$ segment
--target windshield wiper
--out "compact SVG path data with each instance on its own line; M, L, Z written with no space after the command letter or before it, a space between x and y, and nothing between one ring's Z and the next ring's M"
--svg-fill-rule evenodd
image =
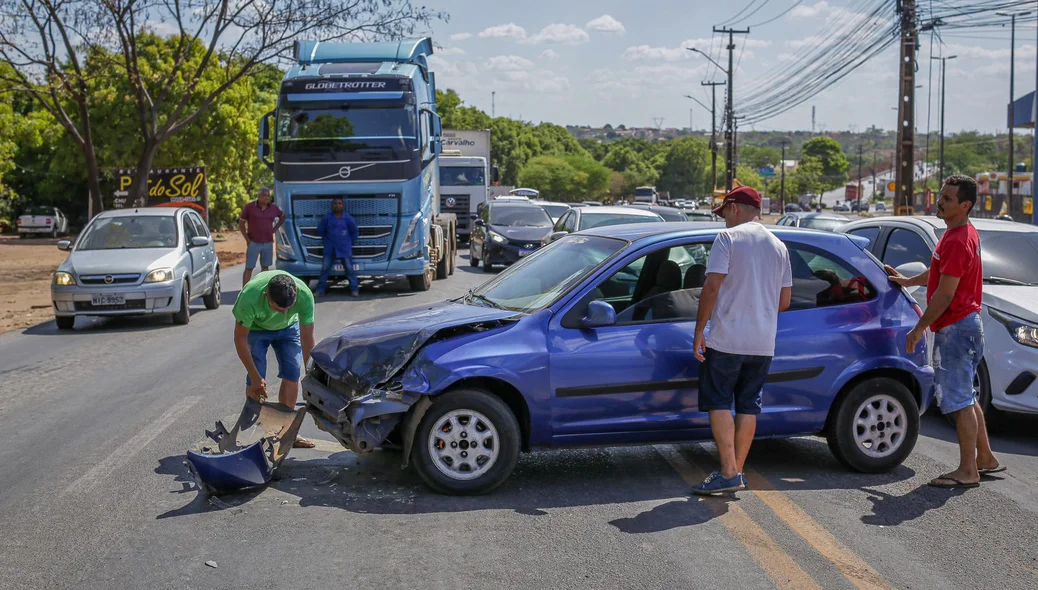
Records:
M1021 286L1034 286L1035 284L1007 278L999 277L986 277L982 280L987 283L1002 285Z
M490 307L497 309L505 309L504 307L481 294L474 293L474 290L470 290L467 295L466 298L470 300L476 300L481 302L485 304Z

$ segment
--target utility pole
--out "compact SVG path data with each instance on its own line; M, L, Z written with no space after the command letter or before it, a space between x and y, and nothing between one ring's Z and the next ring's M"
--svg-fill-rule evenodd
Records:
M876 171L878 163L878 153L874 152L872 171L872 189L873 193L870 197L870 201L874 199L877 190L876 179ZM861 213L859 203L859 214Z
M692 135L694 127L693 120L693 110L691 107L689 110L690 124L689 131L689 135Z
M1032 225L1038 225L1038 191L1035 187L1038 180L1038 127L1034 135L1034 140L1032 156L1032 221ZM1038 69L1036 69L1036 87L1034 108L1032 112L1038 114ZM1038 61L1038 49L1036 49L1036 61ZM1038 42L1036 42L1036 48L1038 48Z
M496 91L492 91L492 118L496 118Z
M944 179L944 151L945 129L946 66L946 60L956 59L957 55L943 57L931 57L932 60L937 60L941 61L940 81L940 128L939 147L938 186L939 191Z
M1008 111L1008 138L1009 142L1008 151L1009 166L1007 184L1007 202L1010 216L1013 214L1013 195L1014 163L1014 139L1015 115L1014 111L1015 73L1015 26L1017 16L1027 16L1031 12L1004 13L997 12L998 16L1011 16L1011 43L1010 66L1010 91Z
M733 104L734 88L734 51L735 47L734 40L734 34L749 34L751 29L738 30L725 27L718 28L714 26L713 33L728 33L729 41L726 47L728 51L727 88L726 115L726 193L732 190L735 171L734 166L734 108Z
M900 37L901 49L900 53L899 80L900 88L898 110L898 139L895 166L896 185L895 214L900 215L910 207L914 196L914 144L915 126L914 122L915 102L915 57L918 33L916 19L916 0L898 0L898 11L900 18Z
M780 200L780 214L785 213L785 203L784 199L785 191L785 173L786 149L790 142L788 139L783 138L780 142L782 151L781 162Z
M860 144L858 149L859 155L858 175L857 190L857 202L858 210L860 213L861 205L861 198L863 190L862 181L862 167L863 151L864 147L863 144Z
M713 192L717 187L717 176L716 172L718 147L717 148L716 125L716 90L717 86L725 84L722 82L701 82L701 86L711 86L712 103L711 114L712 120L711 143L712 160L711 167L712 182L711 187L711 200L713 197Z

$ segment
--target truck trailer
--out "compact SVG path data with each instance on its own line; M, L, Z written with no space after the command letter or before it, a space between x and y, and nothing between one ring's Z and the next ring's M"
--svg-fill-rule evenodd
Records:
M439 159L442 151L440 118L435 106L435 77L427 64L434 47L430 38L386 42L354 43L295 41L293 66L285 73L275 109L262 117L259 130L259 157L274 172L274 200L287 216L276 236L276 267L307 281L319 276L323 258L323 242L317 231L319 220L330 210L333 197L340 197L359 226L359 238L353 247L353 269L358 276L382 279L405 276L412 290L428 290L434 278L442 279L453 273L455 261L457 216L440 210ZM345 276L345 269L337 265L331 276Z

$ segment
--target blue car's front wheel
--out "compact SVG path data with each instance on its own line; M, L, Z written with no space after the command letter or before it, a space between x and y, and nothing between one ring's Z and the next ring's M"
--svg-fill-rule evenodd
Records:
M900 465L913 449L919 433L919 412L917 404L910 391L899 381L889 378L872 378L858 383L844 395L840 396L832 410L826 428L827 441L833 454L845 465L857 471L869 473L887 472Z
M508 406L490 393L474 389L452 391L433 398L433 404L422 418L413 447L413 460L420 475L430 487L442 493L472 495L488 492L503 483L514 469L520 449L520 439L518 422Z

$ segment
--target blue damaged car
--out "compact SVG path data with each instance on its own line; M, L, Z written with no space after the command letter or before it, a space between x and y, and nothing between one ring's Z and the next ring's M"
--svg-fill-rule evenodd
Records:
M711 246L720 226L697 223L617 225L575 233L550 244L458 299L403 311L349 325L317 345L303 387L307 408L319 427L350 449L361 454L382 447L402 448L405 468L411 462L429 486L444 493L475 494L489 491L509 478L520 452L537 448L711 440L708 415L697 408L698 363L691 352L695 322ZM757 437L824 436L836 457L850 469L878 473L898 466L911 453L919 433L919 417L933 397L933 372L925 345L908 355L904 340L922 313L905 291L891 283L863 240L833 233L774 228L789 249L793 275L792 306L779 317L776 354L764 392Z

